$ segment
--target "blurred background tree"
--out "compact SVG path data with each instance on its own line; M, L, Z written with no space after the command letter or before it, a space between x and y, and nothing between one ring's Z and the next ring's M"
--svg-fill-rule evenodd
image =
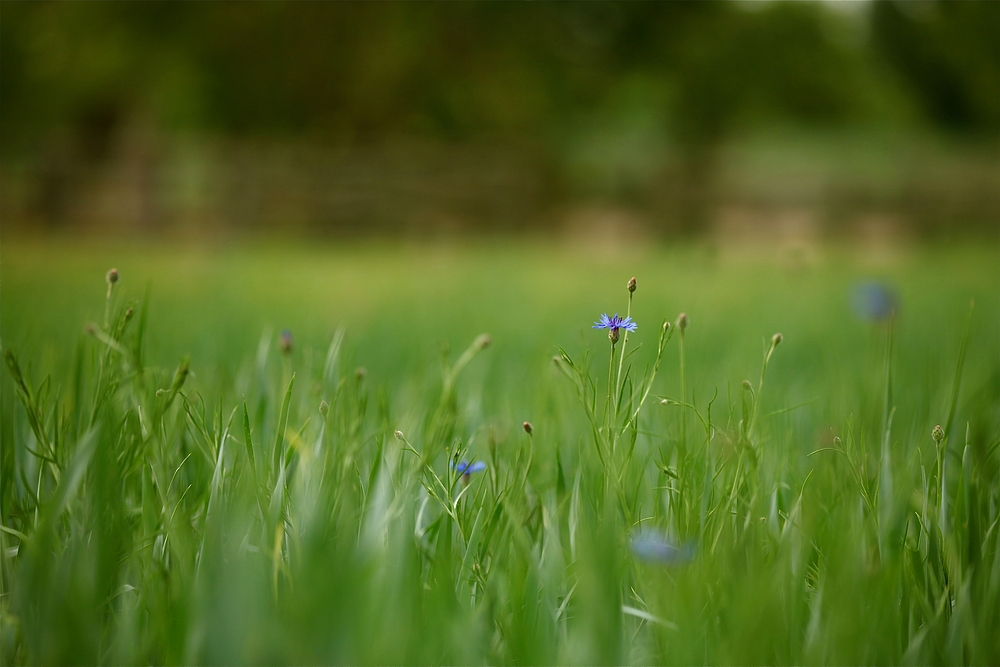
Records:
M880 216L891 227L930 233L995 225L998 200L997 132L1000 127L1000 2L842 2L838 3L724 2L618 3L4 3L0 31L0 168L6 227L23 230L62 228L104 232L208 234L220 231L347 234L638 228L657 235L756 225L761 211L806 211L823 231L853 229L857 220Z

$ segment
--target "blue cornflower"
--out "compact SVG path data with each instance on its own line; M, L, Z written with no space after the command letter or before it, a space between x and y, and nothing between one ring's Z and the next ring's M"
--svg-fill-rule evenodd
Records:
M636 332L637 324L630 317L620 318L617 313L610 319L606 313L601 315L600 321L595 322L592 328L599 329L609 329L609 337L613 342L617 342L619 335L619 330L623 329L629 332Z
M866 281L856 284L853 288L851 298L855 314L861 319L874 322L883 322L889 320L897 310L897 298L895 292L890 286L877 281Z
M457 463L453 461L451 463L451 468L457 471L462 477L465 483L469 482L472 473L476 473L484 471L487 467L486 463L481 461L475 461L471 463L464 460Z
M634 555L642 561L667 565L681 565L691 561L694 557L696 549L694 543L679 544L670 539L664 534L654 529L646 528L634 532L630 538L630 547Z
M290 330L286 328L281 333L279 340L279 347L283 353L288 354L292 351L294 339Z

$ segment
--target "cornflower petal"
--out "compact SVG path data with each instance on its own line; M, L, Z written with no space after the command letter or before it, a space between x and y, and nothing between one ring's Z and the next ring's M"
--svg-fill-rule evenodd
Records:
M610 324L611 320L605 312L601 316L599 321L595 322L592 328L598 329L605 328L610 328Z
M485 470L488 466L483 461L475 461L471 463L465 460L458 463L451 462L450 467L461 475L467 475Z

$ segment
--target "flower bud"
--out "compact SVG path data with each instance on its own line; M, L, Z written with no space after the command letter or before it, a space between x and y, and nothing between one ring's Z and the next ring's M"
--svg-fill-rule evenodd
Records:
M366 377L367 373L367 369L363 366L359 366L355 371L355 375L356 379L360 381Z
M134 309L131 307L129 307L125 310L124 314L124 318L126 322L131 320L134 314Z
M636 284L636 279L637 278L633 277L628 281L628 290L631 294L632 293L636 290L637 282Z
M665 332L669 330L671 326L670 322L668 321L664 321L663 327L663 331Z
M115 268L111 268L106 275L106 280L110 286L114 284L119 281L119 271Z
M781 333L775 333L772 338L772 347L775 347L782 342L783 338Z
M401 430L394 430L394 435L396 439L401 441L405 440L405 436Z
M688 325L688 319L687 314L682 312L678 317L677 325L682 333L683 334L686 329Z
M524 421L526 422L523 422L523 428L526 433L530 435L533 433L533 428L532 424L528 421Z
M936 425L932 431L932 437L935 442L939 443L944 440L945 436L944 430L940 425Z
M477 350L481 350L484 349L490 345L492 341L491 337L487 334L482 334L477 337L474 343Z
M329 414L329 407L328 403L324 400L322 400L319 406L319 411L322 416L325 417Z
M749 380L744 379L742 382L743 389L747 391L752 391L752 386Z

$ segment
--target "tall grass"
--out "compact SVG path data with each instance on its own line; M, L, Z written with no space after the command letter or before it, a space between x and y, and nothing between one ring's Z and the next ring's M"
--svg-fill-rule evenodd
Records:
M632 295L622 276L589 294L572 293L587 319L561 325L569 337L548 350L513 333L549 340L540 330L557 316L529 304L521 321L491 315L522 289L514 279L485 303L446 292L426 327L366 337L378 324L344 321L323 340L307 331L288 339L257 330L223 339L244 352L204 350L164 366L170 331L181 337L193 314L175 306L157 318L156 286L124 292L131 272L106 282L106 298L70 351L48 352L11 313L53 318L15 275L13 304L5 308L0 546L3 550L0 640L4 664L149 663L484 663L965 663L1000 662L1000 439L996 337L994 304L979 305L964 319L888 317L881 323L842 325L811 339L787 287L779 318L785 338L735 315L724 337L678 294L691 319L651 311L669 286L652 267ZM612 342L589 321L615 309L637 318L639 330ZM561 290L524 250L524 259L484 259L475 270L507 272L504 262L525 262L525 282ZM287 300L305 308L309 298L261 288L261 303L233 306L225 316ZM759 356L736 362L722 350L740 338L764 342ZM736 298L767 303L779 297L760 268L758 292ZM437 341L467 338L455 351L442 346L436 377L426 372ZM472 278L452 263L438 286ZM489 337L462 333L480 322L496 325ZM359 282L369 299L383 298L371 283ZM724 376L710 375L715 356L723 359ZM907 339L918 326L934 327L934 333ZM103 292L97 272L84 290ZM965 293L958 287L937 293L948 300ZM855 336L847 347L822 337ZM824 375L817 355L834 358Z

